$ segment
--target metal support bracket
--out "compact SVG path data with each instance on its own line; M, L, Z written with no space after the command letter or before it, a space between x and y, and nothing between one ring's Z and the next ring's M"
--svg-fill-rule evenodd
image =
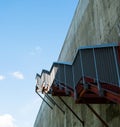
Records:
M56 103L54 99L53 99L47 94L45 95L47 98L52 104L57 106L64 115L65 113L65 111Z
M65 104L63 105L67 105L66 106L73 114L82 124L83 126L84 127L84 121L79 118L79 117L70 107L59 95L58 98Z
M89 104L86 104L86 105L94 114L104 125L106 127L110 127L108 125L100 116Z
M36 90L36 92L43 101L53 110L53 107L41 96Z

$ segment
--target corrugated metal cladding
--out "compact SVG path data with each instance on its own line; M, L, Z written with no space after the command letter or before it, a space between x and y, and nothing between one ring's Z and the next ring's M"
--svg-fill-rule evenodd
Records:
M97 81L101 81L107 83L115 85L119 85L120 75L120 68L119 61L118 50L117 46L108 46L102 47L96 46L98 47L80 48L77 53L72 64L58 63L55 64L52 68L51 72L52 74L47 73L45 74L43 73L41 74L45 76L41 76L42 78L41 80L43 81L44 80L48 82L51 82L51 86L53 82L52 82L48 80L52 79L52 81L56 81L59 83L63 83L63 84L72 88L75 88L79 81L83 76L93 78L91 79L96 79ZM47 76L48 75L50 76Z
M77 84L82 76L82 70L81 66L80 57L79 50L76 56L72 65L73 73L75 86Z
M84 76L91 77L92 78L96 78L95 67L94 58L93 53L93 49L87 49L83 50L82 48L81 53L81 58L82 56L81 60L82 58L83 70Z
M100 48L96 49L95 48L96 63L97 61L98 76L99 80L104 81L107 83L118 84L117 72L116 69L115 58L113 50L113 47L108 47L110 48L98 49Z
M66 80L65 84L68 86L71 86L69 87L74 88L73 78L72 69L72 68L69 64L68 66L64 66L65 70Z
M73 78L71 65L66 65L57 63L59 64L55 66L57 67L53 68L55 69L55 79L54 80L59 84L60 83L65 85L70 86L73 88L74 87L73 84Z
M57 64L56 67L56 73L55 71L56 75L55 73L55 79L54 79L57 83L58 84L62 83L65 84L65 80L64 69L64 65ZM59 87L61 87L60 84Z

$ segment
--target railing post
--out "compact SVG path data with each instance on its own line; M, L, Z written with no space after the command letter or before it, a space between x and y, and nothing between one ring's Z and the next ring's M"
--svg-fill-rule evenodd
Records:
M79 50L80 58L81 68L82 72L83 84L85 90L86 88L87 90L88 86L85 82L85 78L83 65L82 57L81 50Z
M77 97L76 92L75 85L75 81L74 68L72 64L72 74L74 87L74 97L75 101Z
M69 94L67 93L67 89L66 84L67 86L66 79L66 65L64 63L63 67L64 65L64 73L65 85L64 83L65 87L66 94Z
M99 82L99 79L98 72L96 59L94 47L93 49L93 55L95 68L96 78L98 89L100 96L104 95L103 94L103 92L101 86Z
M119 88L120 86L120 80L119 69L117 59L115 49L114 45L113 47L113 51L115 63L117 75L118 81Z

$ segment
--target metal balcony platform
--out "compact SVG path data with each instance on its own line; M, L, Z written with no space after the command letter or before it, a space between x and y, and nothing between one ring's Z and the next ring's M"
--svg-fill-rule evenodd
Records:
M113 44L109 44L85 47L80 47L78 50L72 63L57 62L53 63L52 67L51 67L50 71L44 70L43 70L41 74L37 74L36 76L37 82L36 86L38 87L38 91L43 93L46 94L48 93L54 96L69 96L73 97L76 103L86 103L84 104L93 103L97 104L102 103L119 103L120 105L120 48L119 43L111 43Z

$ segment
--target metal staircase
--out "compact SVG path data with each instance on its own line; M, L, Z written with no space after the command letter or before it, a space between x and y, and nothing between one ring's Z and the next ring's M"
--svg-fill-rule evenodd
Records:
M41 92L45 94L51 94L54 96L70 96L74 97L75 102L78 103L86 103L84 104L93 103L120 103L120 47L118 43L114 43L110 44L84 47L80 47L78 50L72 63L55 62L52 66L50 70L51 71L43 70L41 74L37 74L36 77L37 80L36 89L37 92Z

